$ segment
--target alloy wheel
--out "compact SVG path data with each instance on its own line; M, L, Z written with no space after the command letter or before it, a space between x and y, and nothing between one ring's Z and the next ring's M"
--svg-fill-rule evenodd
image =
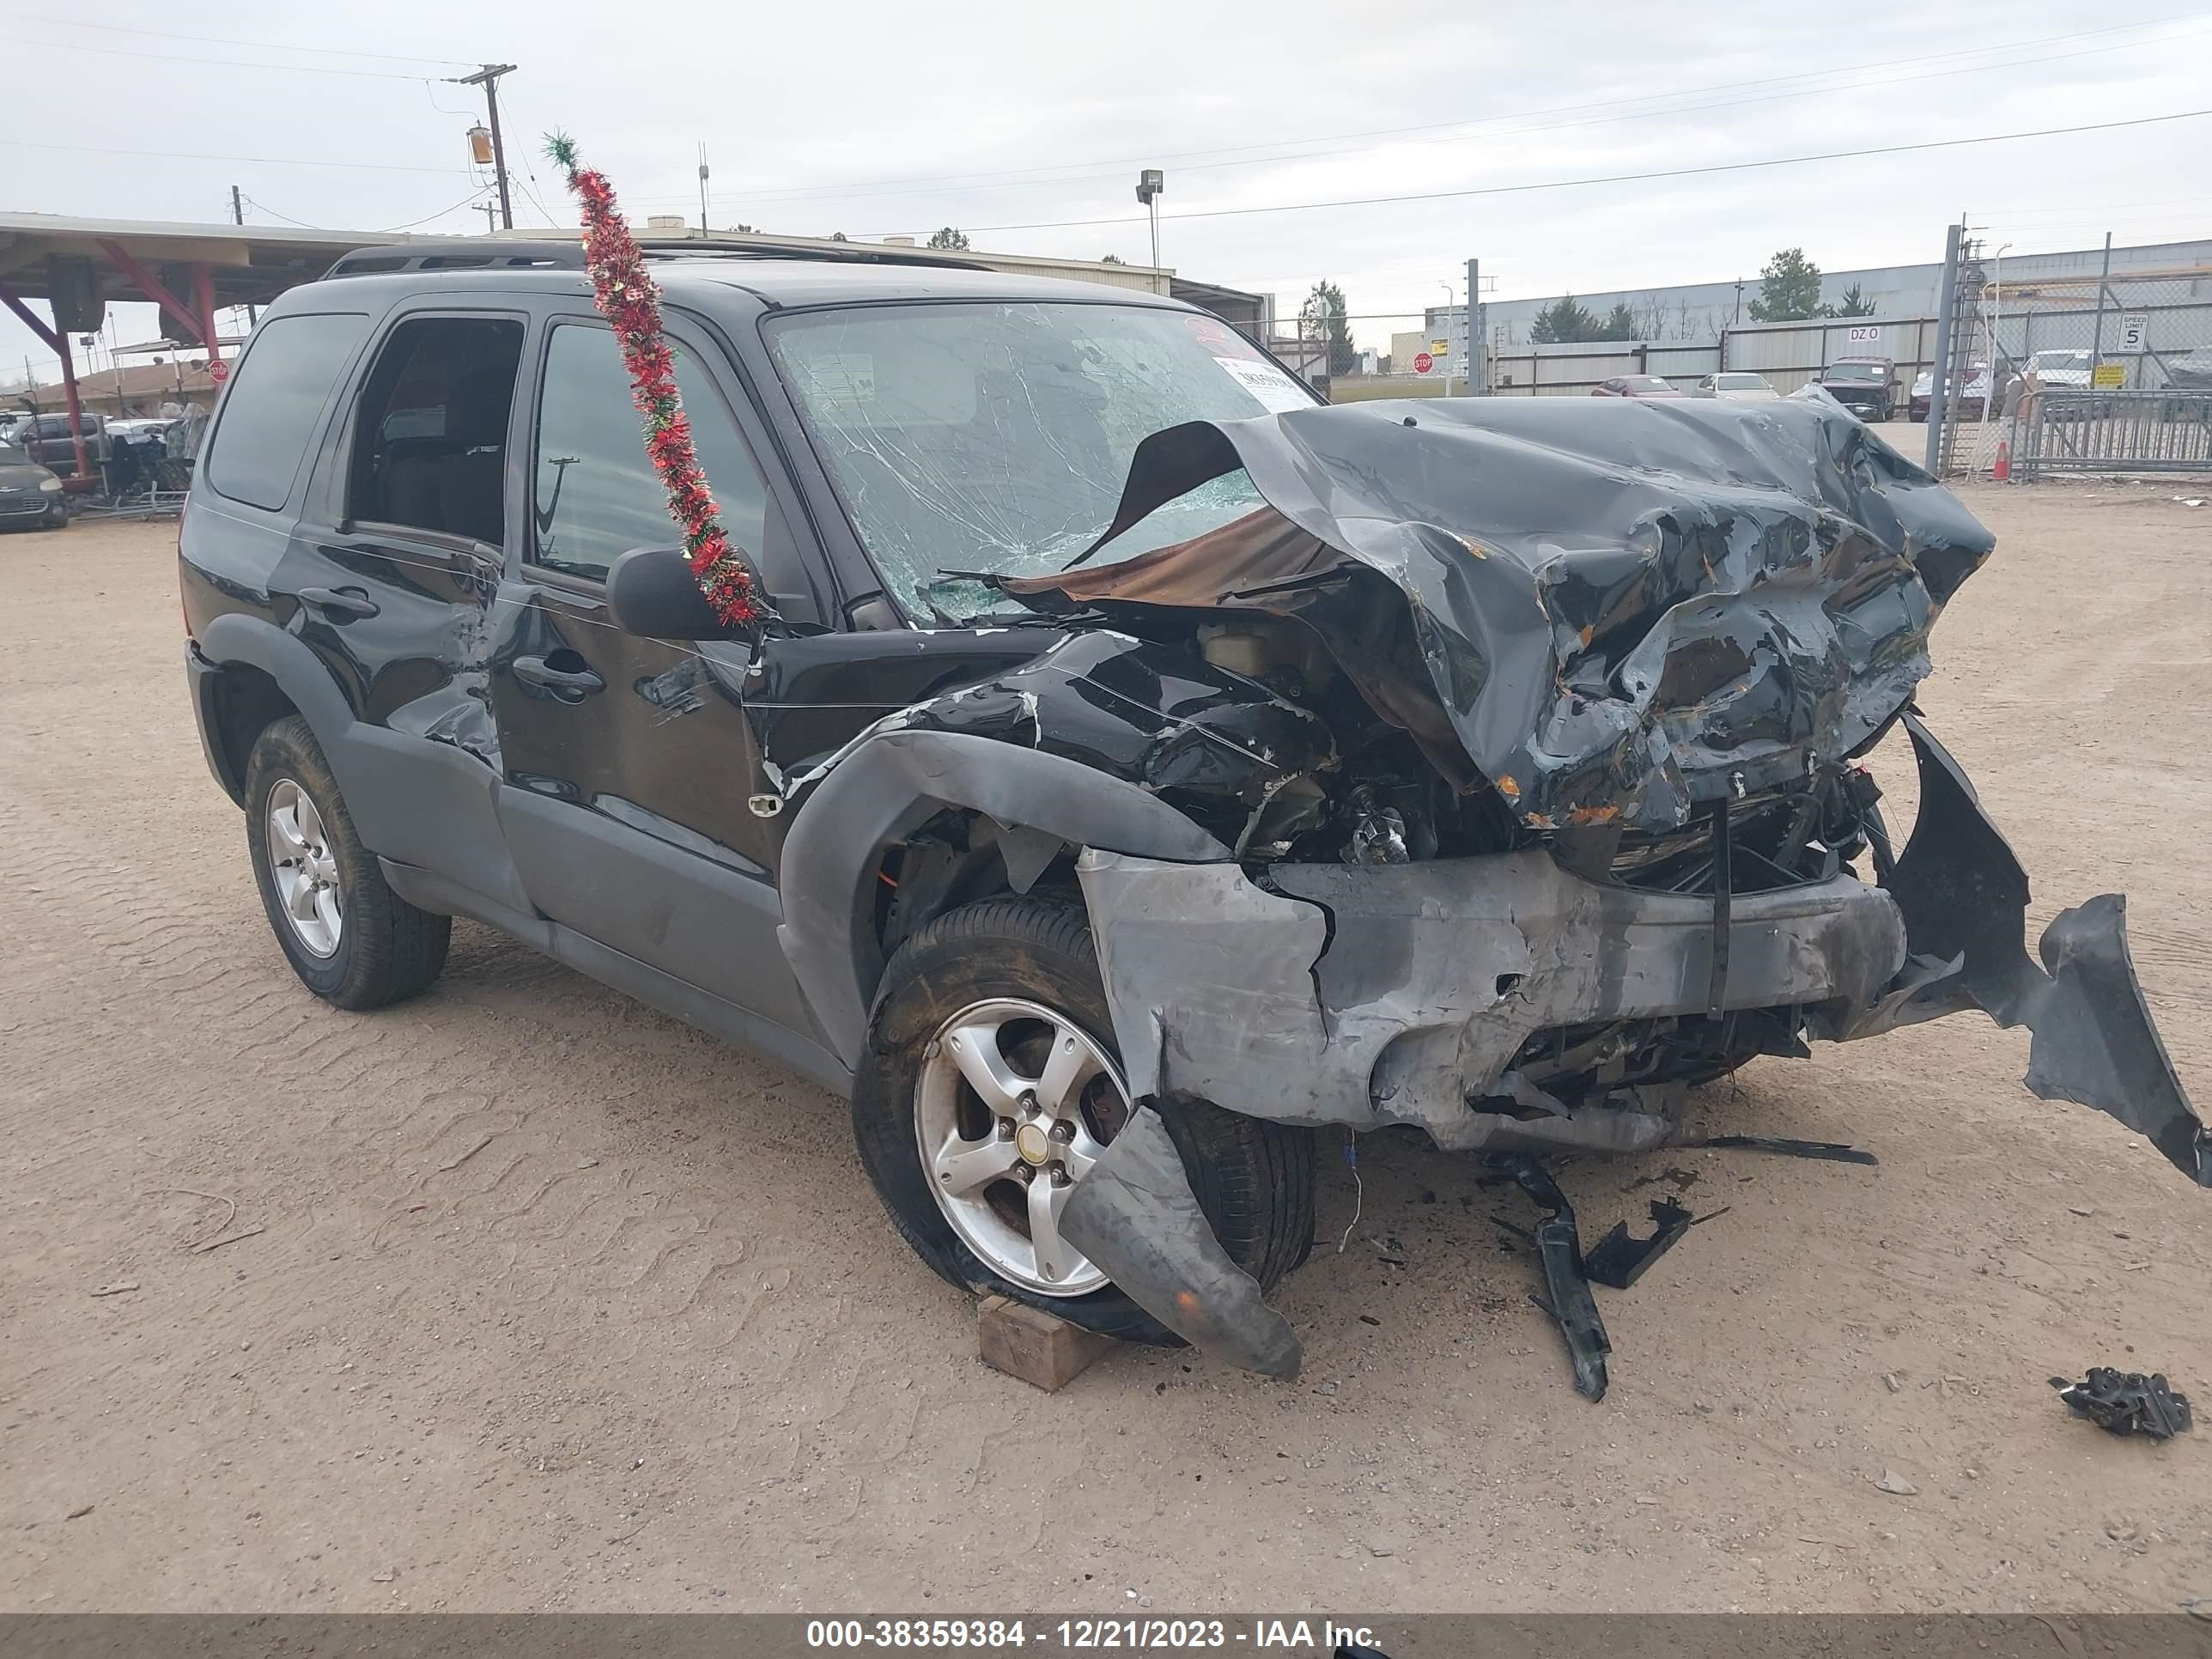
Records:
M268 852L271 874L283 915L299 944L313 957L326 960L338 951L343 931L343 893L337 863L318 809L307 793L293 779L279 778L269 793L267 809Z
M1106 1052L1080 1026L1043 1006L1021 1000L996 999L969 1005L945 1021L927 1048L915 1087L915 1117L923 1169L943 1214L968 1248L999 1276L1043 1296L1073 1298L1103 1287L1108 1278L1061 1237L1058 1220L1066 1200L1128 1118L1127 1087Z

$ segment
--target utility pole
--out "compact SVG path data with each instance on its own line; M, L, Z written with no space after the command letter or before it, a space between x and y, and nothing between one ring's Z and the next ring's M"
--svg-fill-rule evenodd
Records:
M699 185L701 210L700 229L702 238L709 234L708 220L709 167L706 144L702 140L698 146L698 161L697 173Z
M496 228L495 219L497 210L493 203L488 201L480 204L480 210L485 212L487 218L487 228L488 234L493 233Z
M517 66L511 64L487 64L474 75L465 77L447 77L447 83L481 85L485 91L498 194L498 204L501 225L507 229L514 227L507 173L504 162L503 143L496 90L498 80L507 73L514 72Z
M230 189L234 224L240 226L244 224L240 187L234 183ZM257 319L256 307L250 303L246 307L249 331L256 325ZM118 412L120 405L120 375L118 368Z

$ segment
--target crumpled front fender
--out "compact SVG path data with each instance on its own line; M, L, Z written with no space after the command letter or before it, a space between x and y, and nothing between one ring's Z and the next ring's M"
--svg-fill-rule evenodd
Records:
M1920 805L1914 830L1888 884L1906 926L1908 964L1891 989L1869 1009L1821 1034L1850 1040L1978 1006L2002 1027L2027 1026L2033 1034L2026 1085L2040 1098L2069 1100L2102 1110L2150 1139L2164 1157L2201 1186L2212 1187L2212 1137L2194 1109L2148 1012L2127 946L2124 896L2104 894L2057 915L2040 939L2040 968L2024 947L2028 878L1958 763L1917 716L1903 718L1918 762Z

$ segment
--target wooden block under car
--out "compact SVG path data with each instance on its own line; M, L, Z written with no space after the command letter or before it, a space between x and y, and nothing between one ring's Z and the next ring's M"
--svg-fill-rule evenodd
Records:
M978 1322L980 1357L986 1364L1045 1391L1057 1391L1118 1345L1114 1339L1083 1329L1044 1311L1003 1297L991 1295L980 1304Z

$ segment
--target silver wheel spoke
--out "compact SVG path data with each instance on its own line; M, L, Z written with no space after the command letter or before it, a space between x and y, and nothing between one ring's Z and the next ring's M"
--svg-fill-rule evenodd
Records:
M1082 1087L1099 1070L1101 1062L1093 1048L1068 1030L1055 1031L1051 1050L1036 1088L1037 1102L1048 1111L1062 1117L1073 1116L1079 1102Z
M314 901L314 915L331 940L337 939L342 923L342 915L337 890L335 887L325 886L317 890Z
M1078 1119L1073 1139L1060 1149L1060 1158L1072 1180L1079 1180L1087 1174L1097 1159L1106 1149Z
M943 1044L988 1110L1000 1116L1012 1116L1022 1109L1021 1097L1033 1088L1033 1080L1018 1074L1007 1061L998 1042L1001 1022L965 1024L948 1032Z
M1059 1212L1073 1185L1058 1186L1042 1176L1031 1183L1027 1198L1030 1241L1039 1274L1049 1284L1065 1284L1081 1268L1089 1267L1087 1261L1062 1239L1059 1229Z
M313 880L303 877L294 877L287 896L287 908L289 915L301 922L314 921L317 916L315 900L319 890Z
M276 842L272 848L280 862L303 859L307 851L307 843L301 830L296 809L289 807L271 811L269 821Z
M963 1197L1004 1176L1022 1160L1012 1141L993 1138L981 1141L965 1140L955 1135L945 1139L932 1162L939 1192L956 1197Z

